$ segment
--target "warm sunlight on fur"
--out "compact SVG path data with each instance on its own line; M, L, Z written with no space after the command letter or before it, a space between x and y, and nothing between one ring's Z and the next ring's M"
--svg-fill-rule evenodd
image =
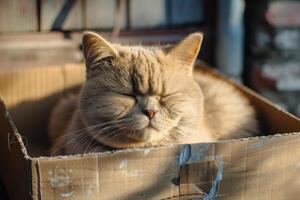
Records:
M257 134L257 124L254 110L249 104L248 100L244 97L232 86L227 83L201 71L193 72L193 65L199 52L203 37L201 33L193 33L172 48L125 46L110 43L100 36L91 32L86 32L83 37L83 51L86 62L87 80L78 96L67 97L59 103L53 112L50 125L50 135L53 139L58 137L56 133L60 133L60 137L54 145L53 151L59 152L63 149L66 154L82 153L100 151L111 149L138 147L145 147L177 143L212 142L218 140L245 137ZM71 108L75 109L71 119L63 120L56 120L57 116L62 115Z

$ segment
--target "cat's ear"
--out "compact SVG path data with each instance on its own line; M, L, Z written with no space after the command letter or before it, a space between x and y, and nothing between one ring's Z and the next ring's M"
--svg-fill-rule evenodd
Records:
M179 62L186 67L189 67L189 72L193 71L192 70L193 65L197 57L202 43L203 37L203 33L197 32L198 33L193 33L189 35L180 42L174 46L174 47L167 50L167 55L170 56Z
M117 56L118 54L117 50L107 41L104 38L97 34L93 32L84 32L82 40L82 47L84 56L87 66L91 65L106 58L111 57Z

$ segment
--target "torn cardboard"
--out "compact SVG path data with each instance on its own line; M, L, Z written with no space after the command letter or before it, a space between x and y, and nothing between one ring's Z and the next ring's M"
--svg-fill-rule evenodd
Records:
M81 64L69 65L30 68L8 69L0 70L0 93L6 101L1 100L0 107L0 173L4 188L11 199L55 200L70 199L164 199L261 199L297 199L300 194L300 133L300 120L290 114L285 112L254 92L242 86L236 85L250 100L258 112L265 136L210 143L179 145L141 149L132 149L102 153L94 153L82 155L51 157L42 157L48 148L46 141L45 130L50 111L60 97L84 82L84 68ZM202 69L229 82L235 84L212 70ZM13 114L11 118L7 110Z

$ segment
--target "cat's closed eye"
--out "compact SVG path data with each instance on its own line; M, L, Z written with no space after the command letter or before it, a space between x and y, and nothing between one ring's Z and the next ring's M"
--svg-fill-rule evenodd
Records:
M134 98L136 101L136 96L134 94L130 93L121 92L119 93L118 94L128 97Z

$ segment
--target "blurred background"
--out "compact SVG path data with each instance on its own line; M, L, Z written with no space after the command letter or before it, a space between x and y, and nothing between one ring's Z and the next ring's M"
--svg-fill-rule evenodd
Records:
M169 44L175 43L191 32L200 31L205 33L204 42L199 58L205 62L253 89L290 112L300 116L300 1L274 0L140 0L0 0L0 68L35 66L77 62L83 62L80 50L81 36L83 30L92 30L104 34L108 39L125 44L144 44L148 45Z

